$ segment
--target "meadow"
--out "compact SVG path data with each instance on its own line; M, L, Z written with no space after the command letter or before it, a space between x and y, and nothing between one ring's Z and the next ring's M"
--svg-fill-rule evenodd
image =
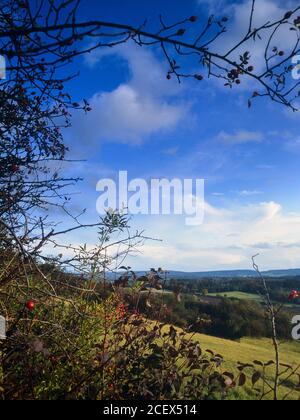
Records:
M247 300L254 301L258 303L263 304L264 302L263 297L258 294L242 292L238 291L228 291L230 292L209 293L208 296L232 299L241 300ZM283 306L287 308L299 308L299 305L297 305L290 303L285 303ZM280 305L280 303L277 304Z
M261 303L263 302L263 298L260 295L256 294L242 292L236 291L232 291L230 292L210 293L209 292L208 296L217 297L221 297L230 299L247 300L252 300Z
M252 363L256 360L265 363L274 360L274 351L271 339L263 338L242 338L241 340L235 341L210 336L198 333L193 334L193 340L199 342L202 350L211 350L216 354L221 354L224 358L224 364L221 368L225 371L227 370L238 373L237 366L237 362L246 363ZM292 341L282 342L280 346L280 353L281 363L294 366L300 366L300 342ZM259 396L258 392L253 389L251 382L251 374L249 374L245 387L238 387L232 390L229 394L229 399L253 400L257 400ZM287 383L282 385L278 397L283 398L290 391L289 384ZM269 367L268 376L271 382L274 378L274 369ZM287 398L295 400L299 398L299 392L296 391ZM187 334L187 338L191 338L191 334ZM291 382L295 385L295 381Z

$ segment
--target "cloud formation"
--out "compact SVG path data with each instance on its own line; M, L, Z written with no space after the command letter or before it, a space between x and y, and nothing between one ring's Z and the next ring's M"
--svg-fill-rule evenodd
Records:
M149 217L143 219L143 225L147 232L152 232L155 221L155 237L163 239L162 243L148 243L143 247L141 256L136 257L130 263L137 264L139 268L147 267L152 261L152 265L162 266L167 269L180 269L188 271L199 271L223 269L251 268L251 257L261 251L259 262L264 269L278 268L295 268L300 266L299 248L300 224L300 214L286 213L279 203L271 201L257 204L220 209L207 204L204 224L198 227L188 228L176 218L171 216L157 218Z
M88 56L86 64L92 67L97 66L105 56L114 54L127 61L130 72L130 81L120 85L114 90L110 92L97 92L88 100L93 110L87 116L78 115L73 121L73 137L90 144L95 144L100 141L112 141L133 144L138 144L144 142L153 134L166 132L174 129L181 119L185 117L188 106L186 102L179 101L173 97L180 94L179 88L174 81L167 81L165 68L154 56L150 51L130 45L103 52L99 50Z

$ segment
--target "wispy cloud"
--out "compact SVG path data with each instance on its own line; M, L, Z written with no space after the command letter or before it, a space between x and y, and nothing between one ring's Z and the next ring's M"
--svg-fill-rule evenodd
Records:
M213 192L211 195L215 197L223 197L225 194L221 192Z
M261 142L264 138L263 134L260 132L254 131L240 130L232 133L228 133L224 131L222 131L217 135L218 140L228 144L240 144L252 142Z
M259 169L264 170L269 170L277 168L273 165L265 164L261 164L256 166L258 170Z
M258 190L242 190L240 191L232 191L235 193L239 195L239 196L246 197L258 195L262 195L263 193L262 191Z
M179 146L176 146L163 150L163 153L170 156L175 156L177 155L179 150Z

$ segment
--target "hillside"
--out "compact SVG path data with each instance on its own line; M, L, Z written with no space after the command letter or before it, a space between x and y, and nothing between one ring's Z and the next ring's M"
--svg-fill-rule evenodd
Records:
M248 338L244 338L239 341L233 341L196 333L193 337L195 341L199 341L200 345L203 350L209 349L224 356L224 368L232 371L236 371L237 362L248 363L252 363L255 359L265 363L271 360L274 360L274 352L271 340L266 338L260 339ZM300 342L286 342L281 345L281 362L295 366L300 365ZM258 394L253 391L251 384L250 375L245 388L238 388L232 392L232 398L237 399L256 399ZM289 390L289 388L284 386L279 393L282 398ZM272 368L270 371L270 378L272 378ZM296 399L295 393L292 398Z
M243 278L257 278L257 274L252 270L239 270L205 271L194 272L174 271L170 270L172 271L168 271L168 278L176 280L187 280L211 279L226 278L228 281L231 277L232 279ZM265 277L272 278L276 278L281 279L285 277L288 278L300 277L300 269L283 269L279 270L273 270L263 271L262 273ZM109 273L108 276L112 279L114 279L124 273L120 272L113 273ZM139 276L145 275L148 271L138 271L135 273Z
M210 278L231 278L229 277L236 278L243 277L247 278L251 277L252 278L257 278L257 274L252 270L225 270L223 271L218 271L196 272L190 272L170 271L168 276L177 279L184 279L191 280L189 279ZM263 271L262 274L266 277L289 277L300 276L300 269L295 269L287 270L284 269L280 270L275 270Z

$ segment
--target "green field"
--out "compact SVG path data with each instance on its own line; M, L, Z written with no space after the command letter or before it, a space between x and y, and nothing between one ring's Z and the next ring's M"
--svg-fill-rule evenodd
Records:
M237 362L248 363L253 363L253 361L258 360L264 363L274 359L274 351L271 340L266 338L261 339L245 338L238 341L233 341L196 333L193 336L193 340L198 341L203 351L210 349L216 354L221 354L224 359L223 371L227 370L238 373L237 366ZM291 341L280 344L280 362L291 365L294 367L300 366L300 342ZM251 380L252 372L248 372L249 376L246 386L242 388L240 387L231 392L230 399L258 399L258 394L252 389ZM279 394L281 399L289 392L290 388L282 386ZM271 382L274 374L273 368L268 368L268 377ZM296 392L288 398L291 399L298 399L300 394ZM176 330L181 331L178 327ZM190 337L190 334L186 336Z
M249 300L254 301L258 303L264 303L263 297L257 294L254 294L237 291L233 291L229 292L211 293L207 295L212 297L216 297L241 300ZM300 308L299 305L294 304L290 303L286 303L285 302L284 307L289 308ZM277 304L280 305L280 303Z
M195 339L199 341L203 349L210 349L224 356L225 362L225 367L231 370L235 370L237 361L238 362L252 363L255 359L265 363L271 360L274 360L274 350L270 339L257 339L247 338L243 339L238 342L217 338L199 334L196 334ZM300 342L287 342L289 343L284 343L280 346L281 356L281 363L289 364L293 366L297 366L300 365ZM232 394L232 398L254 398L255 394L250 385L250 378L248 385L245 389L240 388ZM281 388L280 395L282 397L287 394L290 388L284 387ZM270 377L272 377L272 370L270 370ZM292 397L296 399L295 393Z
M248 300L253 300L258 302L261 303L263 302L263 298L260 296L256 294L247 293L236 291L232 291L232 292L212 293L211 293L207 296L218 297L223 297L231 299Z

